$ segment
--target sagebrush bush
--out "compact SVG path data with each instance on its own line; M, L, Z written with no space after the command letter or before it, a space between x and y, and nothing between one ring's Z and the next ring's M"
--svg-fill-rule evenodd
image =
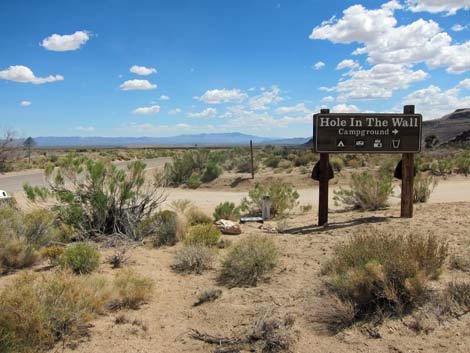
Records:
M48 241L52 240L55 235L51 228L53 224L55 216L52 213L45 209L37 209L30 212L24 216L24 221L25 229L24 234L30 244L37 246L41 246L45 245Z
M37 252L33 248L25 239L9 239L0 237L0 274L4 274L17 269L27 268L33 265L38 261L39 257Z
M351 176L351 181L348 189L344 189L341 187L337 190L334 191L335 196L334 197L335 202L339 202L357 209L366 210L374 210L386 208L388 205L388 200L393 192L392 175L383 171L376 173L371 173L367 171L357 173L353 173Z
M279 157L274 156L270 156L264 160L264 165L267 167L273 168L277 168L278 167L281 160Z
M188 179L186 183L186 186L191 189L196 189L200 187L202 183L202 182L199 176L195 174L192 174Z
M42 257L50 261L51 265L55 265L54 266L59 264L60 258L63 254L65 249L63 247L59 246L50 246L42 249L41 253Z
M470 282L458 281L454 281L449 283L448 283L447 287L445 291L452 301L459 305L462 309L469 313L470 309Z
M213 214L215 221L222 219L236 221L240 218L240 208L235 205L234 203L230 202L223 202L216 206L216 207Z
M103 313L105 303L109 297L109 291L103 279L96 277L77 277L65 272L53 272L45 274L22 273L1 291L0 298L2 305L0 312L0 351L7 353L11 352L34 353L50 349L56 341L73 338L86 334L87 324L95 315Z
M210 217L201 210L195 207L189 209L186 213L187 221L188 219L188 224L191 226L203 224L212 224L213 222L212 218Z
M216 162L212 161L209 161L203 174L202 173L201 181L205 183L212 181L218 178L221 174L222 173L222 169L218 166Z
M401 315L424 301L427 296L427 285L429 280L438 278L447 255L447 245L434 236L411 233L407 235L391 233L370 229L362 233L358 233L349 241L336 247L333 257L323 268L323 273L328 275L328 287L334 295L343 301L352 304L356 313L355 320L367 319L373 317L378 313L393 315Z
M176 244L178 241L178 217L176 213L171 211L166 211L158 212L157 217L158 225L155 232L155 236L154 245L157 246L167 245L171 246Z
M247 197L243 199L240 207L242 211L246 212L251 215L260 215L262 207L262 199L266 194L270 199L270 210L272 216L280 215L293 208L297 205L297 200L299 197L297 190L291 185L278 180L276 180L266 184L257 183L254 189L250 190Z
M263 279L265 275L275 267L278 261L278 253L274 241L266 236L255 235L251 235L246 238L241 240L236 244L230 248L228 253L222 264L222 270L219 277L220 283L230 287L255 286L259 281Z
M221 237L221 233L219 229L215 225L211 224L201 224L191 227L183 242L187 245L197 245L211 247L216 246L219 241Z
M413 199L413 203L425 203L428 201L431 194L437 184L437 180L431 175L426 175L422 173L418 173L414 178Z
M141 305L149 300L153 294L154 286L153 280L147 277L140 275L129 269L123 269L116 276L113 283L113 298L110 305L113 309L120 308L138 309Z
M60 256L59 261L60 266L65 269L68 269L77 274L85 274L90 273L97 269L99 265L99 261L100 257L98 252L92 245L85 243L79 243L65 249L62 255Z
M214 251L209 248L205 246L197 245L190 245L184 247L176 253L173 262L171 266L174 271L180 272L184 272L200 274L205 270L210 269L212 265L214 258Z

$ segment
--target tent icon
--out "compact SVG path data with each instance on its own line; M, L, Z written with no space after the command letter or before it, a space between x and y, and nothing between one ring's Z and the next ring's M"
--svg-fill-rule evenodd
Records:
M344 142L342 141L344 140L339 140L337 143L337 147L342 148L346 147L345 146Z

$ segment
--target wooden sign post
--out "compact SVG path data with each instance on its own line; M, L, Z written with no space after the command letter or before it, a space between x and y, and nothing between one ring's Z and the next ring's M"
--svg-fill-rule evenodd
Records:
M331 167L329 163L329 153L402 153L401 172L402 185L401 202L401 218L411 218L413 214L414 153L419 153L421 149L422 127L422 116L415 113L415 106L408 105L403 108L403 114L373 113L364 114L358 113L330 113L328 109L322 109L320 113L314 115L314 151L320 153L320 160L315 167L311 177L319 181L319 201L318 226L325 226L328 222L328 180L333 177Z

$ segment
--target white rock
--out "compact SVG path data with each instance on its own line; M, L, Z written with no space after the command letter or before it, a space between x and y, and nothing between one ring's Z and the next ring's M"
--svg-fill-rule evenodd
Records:
M235 222L229 220L225 220L221 219L222 220L218 220L215 224L223 234L225 234L236 235L241 234L241 228L239 224Z

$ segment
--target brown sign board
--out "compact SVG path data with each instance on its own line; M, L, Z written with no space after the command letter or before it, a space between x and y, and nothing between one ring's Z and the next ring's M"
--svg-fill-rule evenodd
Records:
M358 113L335 113L321 114L314 114L314 146L316 152L327 153L342 153L346 152L361 153L415 153L420 152L421 148L422 124L422 115L418 114Z

